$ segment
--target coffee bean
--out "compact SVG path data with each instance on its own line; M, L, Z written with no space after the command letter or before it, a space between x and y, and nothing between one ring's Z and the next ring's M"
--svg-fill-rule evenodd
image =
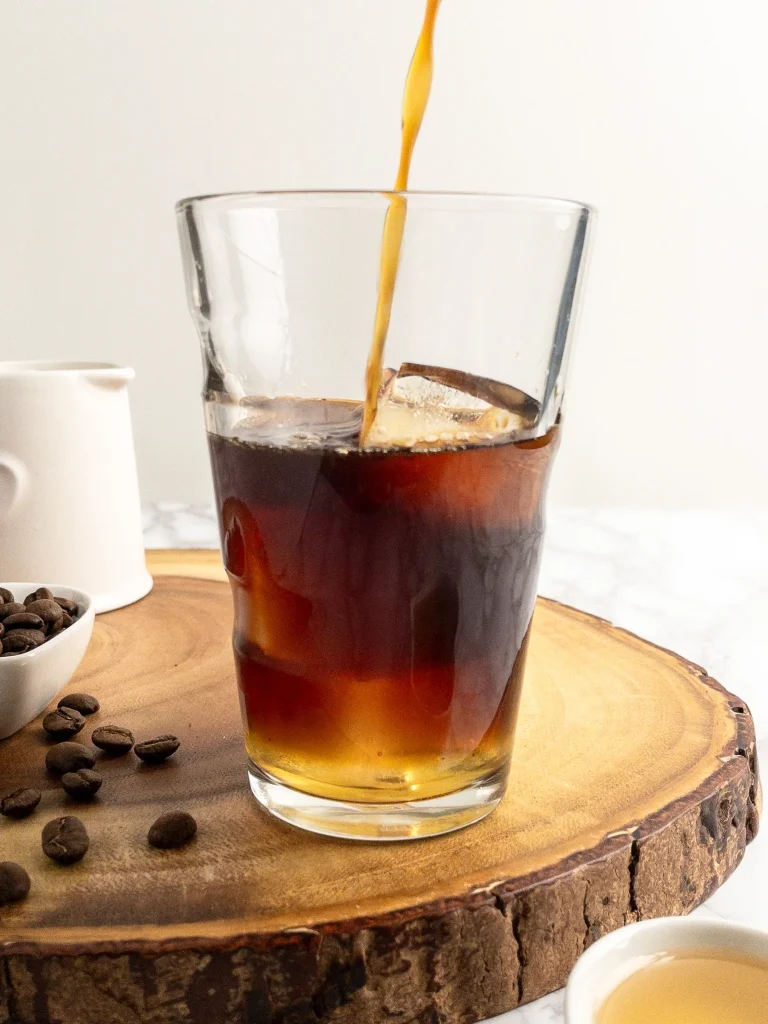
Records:
M46 587L40 587L24 599L24 605L27 606L35 601L42 600L53 600L53 593Z
M70 708L76 710L82 715L89 715L98 712L100 705L97 699L89 694L81 693L75 693L64 696L58 703L58 708Z
M41 794L39 790L28 788L20 788L8 794L0 800L0 813L7 817L18 819L26 817L34 811L40 802Z
M93 743L102 750L111 755L121 755L130 751L134 743L134 736L128 728L112 725L107 725L98 728L93 732L91 738Z
M53 599L64 611L74 618L76 618L79 610L78 605L75 601L65 598L57 597Z
M4 588L0 587L0 605L7 603L13 603L15 599L12 593L8 590Z
M67 815L47 823L42 832L42 847L45 854L55 861L63 865L67 865L75 863L82 859L89 847L89 839L85 826L76 816Z
M62 618L56 622L48 625L46 632L48 638L54 637L60 634L65 629L72 625L73 621L71 617L67 613L63 613Z
M1 640L3 636L5 631L5 628L2 621L0 621L0 638Z
M102 786L102 777L94 770L83 768L75 772L65 773L62 777L62 786L67 793L74 798L81 801L90 800Z
M159 849L174 849L182 847L194 837L197 831L197 823L191 815L185 812L171 812L161 815L148 830L148 841L150 845Z
M43 631L44 627L44 621L37 615L26 611L8 616L3 621L7 633L17 629L31 629Z
M151 764L160 763L175 753L180 745L180 739L170 734L166 734L153 739L136 744L134 750L138 757L146 763Z
M45 642L45 636L41 631L30 629L23 629L19 628L9 632L7 630L2 642L4 653L11 653L18 654L27 652L36 648Z
M0 864L0 906L16 902L26 897L30 890L31 884L30 878L25 869L15 862L5 861Z
M84 716L72 708L59 708L45 715L42 724L44 729L53 739L62 740L75 735L82 730L85 724Z
M30 603L27 607L27 613L36 615L48 626L59 622L62 618L64 612L58 603L53 600L37 600Z
M53 775L63 775L69 772L74 772L82 768L93 768L96 761L92 751L79 742L62 742L50 748L47 753L45 759L46 766Z
M14 601L6 603L0 604L0 620L4 621L7 617L15 614L24 613L26 609L24 605Z

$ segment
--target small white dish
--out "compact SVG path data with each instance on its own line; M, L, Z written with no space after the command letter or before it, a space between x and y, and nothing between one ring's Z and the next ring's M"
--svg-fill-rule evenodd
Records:
M606 999L627 978L665 953L694 948L727 949L754 956L768 958L768 932L728 922L696 917L692 918L663 918L631 924L600 939L583 954L570 975L565 992L565 1024L595 1024L599 1010Z
M86 593L65 586L35 583L8 583L0 581L0 585L11 591L16 601L22 603L25 597L40 586L47 586L55 596L75 601L80 606L80 616L71 626L39 647L26 653L0 658L0 741L16 732L35 718L69 682L84 656L92 634L94 622L94 612L92 600Z

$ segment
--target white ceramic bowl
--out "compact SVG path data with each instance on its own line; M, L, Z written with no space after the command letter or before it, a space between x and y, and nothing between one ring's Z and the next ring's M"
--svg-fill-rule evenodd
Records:
M0 740L7 738L39 715L70 680L81 661L89 643L94 625L94 611L91 599L86 593L65 586L35 583L6 583L0 581L0 585L11 591L16 601L23 602L24 597L41 586L48 586L55 596L75 601L81 609L78 619L68 628L39 647L26 653L0 658Z
M768 932L722 921L694 917L690 918L662 918L629 925L601 938L583 954L570 975L565 992L565 1014L567 1024L595 1024L598 1010L607 997L629 976L664 953L682 949L701 948L724 948L768 959Z

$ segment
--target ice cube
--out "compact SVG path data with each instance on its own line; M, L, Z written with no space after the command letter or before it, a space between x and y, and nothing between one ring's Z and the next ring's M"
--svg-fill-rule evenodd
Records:
M240 407L248 411L237 422L234 432L240 439L255 443L268 444L286 447L313 447L333 448L356 445L362 419L362 405L356 402L339 400L305 399L294 396L281 396L273 399L257 397L248 397L241 400Z
M531 436L540 416L540 405L523 391L503 383L452 369L404 362L398 371L386 370L374 420L362 444L367 447L405 447L412 448L453 447L466 444L485 444L495 441Z

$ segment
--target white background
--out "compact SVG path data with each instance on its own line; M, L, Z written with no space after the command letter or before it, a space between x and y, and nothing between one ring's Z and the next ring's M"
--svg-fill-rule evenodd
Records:
M643 0L445 0L437 28L434 95L416 153L411 184L416 188L533 192L574 197L597 205L600 217L571 383L566 434L551 493L555 502L582 505L716 506L765 504L768 494L764 439L768 329L768 8L754 0ZM420 0L3 0L0 39L0 358L95 358L128 363L138 370L132 401L144 500L206 501L210 493L199 402L200 373L195 332L186 313L172 205L181 195L246 188L390 187L395 172L402 84L422 14Z

